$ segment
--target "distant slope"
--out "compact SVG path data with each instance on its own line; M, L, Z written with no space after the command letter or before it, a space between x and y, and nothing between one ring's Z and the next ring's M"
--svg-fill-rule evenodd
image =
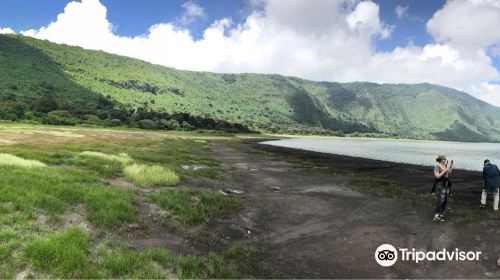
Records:
M50 93L53 97L61 102L61 105L70 109L77 103L82 103L91 108L95 108L99 106L99 101L106 102L103 98L102 94L94 92L87 87L79 84L69 77L67 73L61 69L61 65L57 63L34 45L28 44L23 40L28 38L5 36L0 35L0 91L4 100L12 97L16 97L27 103L32 103L40 96L46 93Z
M185 113L210 119L219 119L234 123L239 123L258 130L271 132L320 134L327 133L353 133L410 138L439 139L466 141L500 141L500 109L453 89L427 84L407 85L399 84L347 83L317 82L277 75L245 74L219 74L204 72L183 71L155 65L138 60L80 48L65 46L21 36L0 36L0 92L23 100L30 107L45 92L54 92L54 96L69 111L82 110L81 102L86 102L101 119L111 118L102 112L122 104L126 108L147 108L168 113ZM141 121L137 117L127 122Z

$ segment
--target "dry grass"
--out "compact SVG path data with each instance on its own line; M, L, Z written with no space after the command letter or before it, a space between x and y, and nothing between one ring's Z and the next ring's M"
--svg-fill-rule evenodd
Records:
M16 142L11 140L5 139L0 139L0 145L12 145L16 143Z

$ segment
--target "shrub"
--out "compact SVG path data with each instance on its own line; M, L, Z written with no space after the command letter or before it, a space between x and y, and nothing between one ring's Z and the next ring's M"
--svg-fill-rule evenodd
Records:
M189 131L190 130L194 130L195 128L194 126L189 123L185 121L183 121L181 125L182 129L185 130Z
M178 130L180 129L180 125L178 121L174 119L171 119L167 121L165 127L168 130Z
M122 121L119 119L108 119L106 122L108 126L117 127L115 126L120 126L122 125Z
M43 124L56 125L74 125L80 122L79 120L71 116L71 114L67 111L52 111L46 114L46 116L42 117L42 122Z
M87 121L88 123L93 124L102 124L103 122L98 116L90 114L85 115L84 117Z
M140 120L138 123L139 127L143 129L155 129L156 127L156 123L153 121L149 119L143 119L145 120Z

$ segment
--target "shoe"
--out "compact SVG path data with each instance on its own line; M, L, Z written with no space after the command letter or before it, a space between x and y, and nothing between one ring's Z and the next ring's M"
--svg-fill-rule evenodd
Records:
M480 204L480 208L485 208L487 206L484 204Z
M499 212L499 209L494 209L494 212Z
M444 220L444 214L439 214L438 216L439 218Z
M439 216L435 216L433 219L433 221L438 222L444 222L444 218L443 218Z

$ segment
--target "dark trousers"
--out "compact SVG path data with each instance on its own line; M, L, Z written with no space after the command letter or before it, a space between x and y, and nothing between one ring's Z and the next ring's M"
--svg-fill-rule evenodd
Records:
M435 213L438 214L443 214L445 209L449 193L449 188L446 184L445 182L439 182L436 186L437 199L437 203Z

